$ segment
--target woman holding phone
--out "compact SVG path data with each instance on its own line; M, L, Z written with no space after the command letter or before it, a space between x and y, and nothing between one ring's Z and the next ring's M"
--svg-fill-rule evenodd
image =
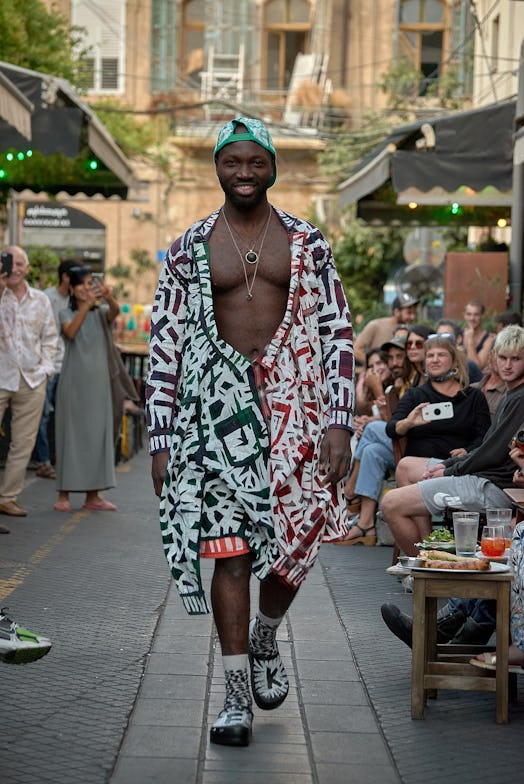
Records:
M102 279L94 280L89 265L70 268L70 306L59 313L62 332L66 346L64 360L57 391L56 423L57 484L59 495L54 508L59 511L71 512L70 492L82 492L86 494L84 508L96 511L115 511L117 507L100 496L100 491L115 486L113 428L113 417L106 341L102 319L112 322L121 309Z

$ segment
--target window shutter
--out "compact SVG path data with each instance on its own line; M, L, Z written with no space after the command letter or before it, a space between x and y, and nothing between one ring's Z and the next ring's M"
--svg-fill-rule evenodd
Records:
M125 56L125 0L91 0L88 4L81 0L72 0L72 24L84 28L85 32L81 46L89 49L87 54L86 71L90 71L91 62L94 62L92 84L89 79L87 83L92 92L123 92L124 86L123 76Z

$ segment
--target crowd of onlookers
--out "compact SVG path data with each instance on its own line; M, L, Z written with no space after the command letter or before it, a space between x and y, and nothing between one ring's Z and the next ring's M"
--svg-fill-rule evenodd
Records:
M418 555L418 544L429 536L434 526L449 521L452 510L484 511L489 508L514 508L505 488L524 487L524 453L518 446L520 432L524 437L524 331L519 313L508 311L494 317L494 332L484 328L484 304L475 300L465 303L463 324L444 318L431 327L415 323L417 302L407 297L394 303L392 316L369 322L356 339L356 355L361 364L357 385L357 410L352 467L345 485L350 530L342 545L375 545L377 510L388 525L398 549L408 555ZM451 599L438 614L439 642L486 643L494 629L495 611L490 601ZM515 528L512 559L516 577L513 587L511 664L524 665L524 557L521 546L524 536L524 523ZM411 619L390 603L382 606L382 615L389 628L403 641L411 645ZM394 488L385 492L384 480L394 475ZM480 660L482 666L493 666L493 661ZM403 578L408 591L411 577ZM515 526L518 511L513 509Z

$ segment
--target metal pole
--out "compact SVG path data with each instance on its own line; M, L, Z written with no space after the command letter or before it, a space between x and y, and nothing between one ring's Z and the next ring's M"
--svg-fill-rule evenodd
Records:
M511 308L522 314L522 286L524 267L524 164L513 164L513 171L511 226L510 267L509 273L510 281L509 291ZM518 77L518 91L517 95L515 129L517 131L524 126L524 38L521 43Z

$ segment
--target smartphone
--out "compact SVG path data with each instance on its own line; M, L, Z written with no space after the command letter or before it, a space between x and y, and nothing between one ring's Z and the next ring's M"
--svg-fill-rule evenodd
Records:
M92 273L92 283L94 288L99 288L104 285L104 275L101 273Z
M13 257L12 253L6 251L2 251L0 257L1 266L0 269L0 274L10 276L12 272L13 266Z
M432 421L442 419L448 419L452 418L454 414L452 402L439 403L429 404L422 409L422 418L426 421Z

